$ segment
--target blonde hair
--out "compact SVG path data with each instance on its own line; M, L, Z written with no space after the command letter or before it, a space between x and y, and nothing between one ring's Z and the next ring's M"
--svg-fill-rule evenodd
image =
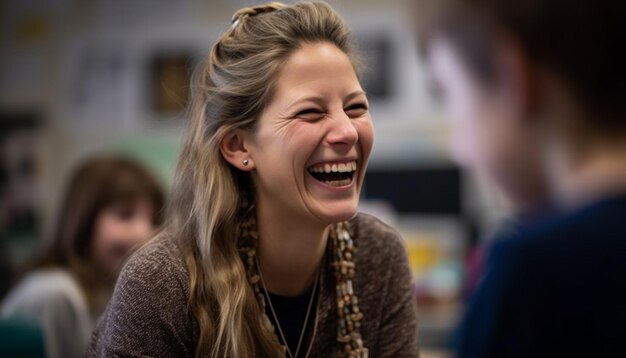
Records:
M254 131L257 120L271 99L280 69L290 56L305 43L329 42L335 45L350 57L357 72L358 66L349 29L328 4L321 2L307 2L288 6L280 3L270 3L260 6L241 9L234 15L232 27L221 36L195 78L190 109L191 123L177 168L168 217L167 232L182 242L190 277L190 307L201 328L195 356L238 357L282 356L284 352L273 331L264 318L262 310L247 280L247 274L238 249L238 222L241 217L241 201L253 197L250 176L233 168L222 156L219 147L224 134L236 128Z

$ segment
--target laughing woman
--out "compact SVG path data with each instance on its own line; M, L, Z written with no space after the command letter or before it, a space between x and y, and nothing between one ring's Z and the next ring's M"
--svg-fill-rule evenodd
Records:
M373 217L355 213L374 136L366 96L359 82L358 65L349 30L339 16L325 3L301 3L289 6L275 3L237 11L232 26L213 47L194 84L190 128L177 169L168 221L161 233L128 261L119 280L112 300L93 336L87 356L224 357L368 357L413 357L418 355L416 311L411 289L411 279L404 248L397 233Z

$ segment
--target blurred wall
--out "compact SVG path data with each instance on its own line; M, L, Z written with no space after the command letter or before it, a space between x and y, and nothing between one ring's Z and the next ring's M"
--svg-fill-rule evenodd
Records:
M56 206L69 170L83 157L95 152L114 151L135 157L152 168L165 185L169 186L185 127L184 113L176 105L184 103L186 76L204 57L218 36L229 27L232 14L239 8L257 4L261 1L157 0L2 0L0 7L0 119L14 122L26 117L36 117L37 131L24 142L35 153L37 181L33 186L43 231L54 217ZM410 182L412 177L438 181L442 173L459 173L461 213L400 213L386 202L365 201L362 209L376 213L400 229L408 242L418 290L423 289L427 298L438 293L444 300L459 293L464 251L476 228L480 233L502 216L492 192L473 176L457 168L449 159L447 146L448 124L428 93L426 75L419 61L410 16L412 12L411 1L335 0L330 2L351 26L361 45L369 71L366 76L376 140L369 168L384 182L388 181L394 191L394 173L400 173ZM458 312L453 306L442 311L421 309L423 344L441 345ZM450 196L456 189L447 190L441 185L441 191L430 195ZM405 194L424 201L408 186ZM23 248L24 255L33 250L31 245ZM43 236L38 231L33 239Z
M149 161L167 183L184 127L183 115L155 113L151 108L148 96L150 81L149 67L153 57L160 54L190 53L196 60L201 60L220 33L229 27L231 15L239 8L260 3L253 1L173 1L169 0L33 1L7 0L2 3L0 78L0 107L6 110L36 110L44 119L45 135L41 145L41 174L46 200L46 213L54 209L54 193L58 193L67 170L77 159L93 151L113 148L133 152ZM410 11L410 1L352 1L331 1L359 36L386 40L389 53L386 73L389 80L386 99L372 101L372 111L376 132L376 141L371 166L405 166L423 163L445 163L445 123L427 94L423 71L419 64L407 15Z

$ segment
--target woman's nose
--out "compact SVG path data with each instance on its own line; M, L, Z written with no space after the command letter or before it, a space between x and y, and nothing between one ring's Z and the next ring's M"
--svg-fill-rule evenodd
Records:
M359 138L357 131L352 120L342 111L331 120L331 128L327 136L327 141L334 146L344 146L348 148L352 148Z

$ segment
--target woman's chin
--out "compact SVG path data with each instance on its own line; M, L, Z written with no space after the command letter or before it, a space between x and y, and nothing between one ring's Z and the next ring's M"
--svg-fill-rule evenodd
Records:
M357 213L357 205L352 204L348 205L345 204L341 205L337 205L336 203L319 209L317 216L324 222L329 225L332 224L345 221L348 221L355 217Z

